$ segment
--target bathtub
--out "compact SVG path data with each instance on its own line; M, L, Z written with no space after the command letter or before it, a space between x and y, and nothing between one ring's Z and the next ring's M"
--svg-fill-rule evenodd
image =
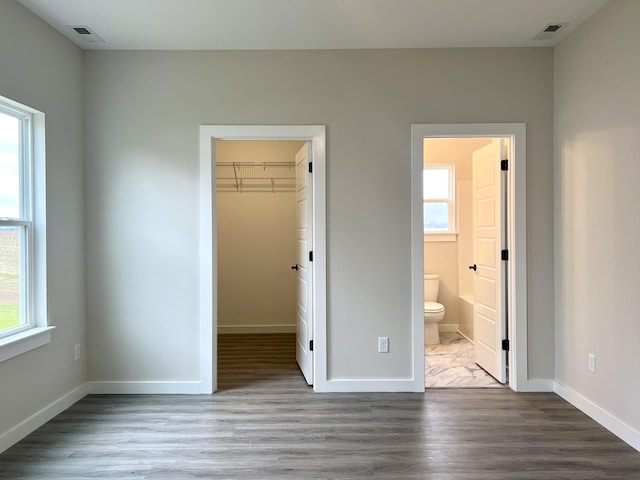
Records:
M474 337L473 333L473 309L474 299L473 295L460 295L458 300L459 320L459 332L473 342Z

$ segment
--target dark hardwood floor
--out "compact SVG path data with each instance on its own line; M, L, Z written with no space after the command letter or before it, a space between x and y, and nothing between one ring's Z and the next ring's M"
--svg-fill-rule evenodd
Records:
M213 396L88 396L0 456L0 479L169 479L398 479L479 480L640 479L640 454L554 394L517 394L508 389L440 389L421 394L315 394L304 381L295 364L294 337L290 335L219 336L220 391Z

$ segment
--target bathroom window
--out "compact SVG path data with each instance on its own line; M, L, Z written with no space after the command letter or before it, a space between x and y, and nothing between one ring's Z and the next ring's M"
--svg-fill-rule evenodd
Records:
M451 239L455 240L456 229L455 208L455 194L454 190L455 180L455 166L451 164L429 164L424 166L423 175L423 196L424 206L423 211L425 240L429 240L431 236L438 236L431 239L446 240Z
M44 114L0 96L0 362L49 342L51 328L46 325L46 273L44 222Z

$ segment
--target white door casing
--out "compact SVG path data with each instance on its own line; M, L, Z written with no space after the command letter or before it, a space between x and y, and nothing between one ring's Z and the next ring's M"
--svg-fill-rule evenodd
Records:
M216 297L217 269L217 233L215 195L215 140L305 140L311 144L314 171L311 180L313 187L313 242L314 254L313 285L314 290L313 325L314 332L313 371L314 391L327 391L326 324L326 127L322 125L200 125L199 223L199 335L200 339L199 366L199 378L189 392L207 394L215 392L217 388L217 301Z
M313 263L309 257L309 253L313 248L312 244L313 234L313 211L312 207L313 185L310 179L309 164L311 157L311 146L308 141L297 153L295 158L296 170L296 195L297 275L296 342L296 360L308 384L313 385L313 355L310 349L310 342L313 337Z
M490 144L473 152L473 256L476 270L474 274L474 346L476 363L502 383L506 383L506 352L502 350L501 340L506 339L505 278L506 268L501 256L502 249L506 248L503 215L505 208L505 198L502 178L501 163L503 150L503 140L497 139Z

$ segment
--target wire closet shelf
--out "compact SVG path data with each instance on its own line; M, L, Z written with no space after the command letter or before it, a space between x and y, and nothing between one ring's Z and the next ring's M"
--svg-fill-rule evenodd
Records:
M296 185L295 162L217 162L216 167L216 190L220 192L294 192Z

